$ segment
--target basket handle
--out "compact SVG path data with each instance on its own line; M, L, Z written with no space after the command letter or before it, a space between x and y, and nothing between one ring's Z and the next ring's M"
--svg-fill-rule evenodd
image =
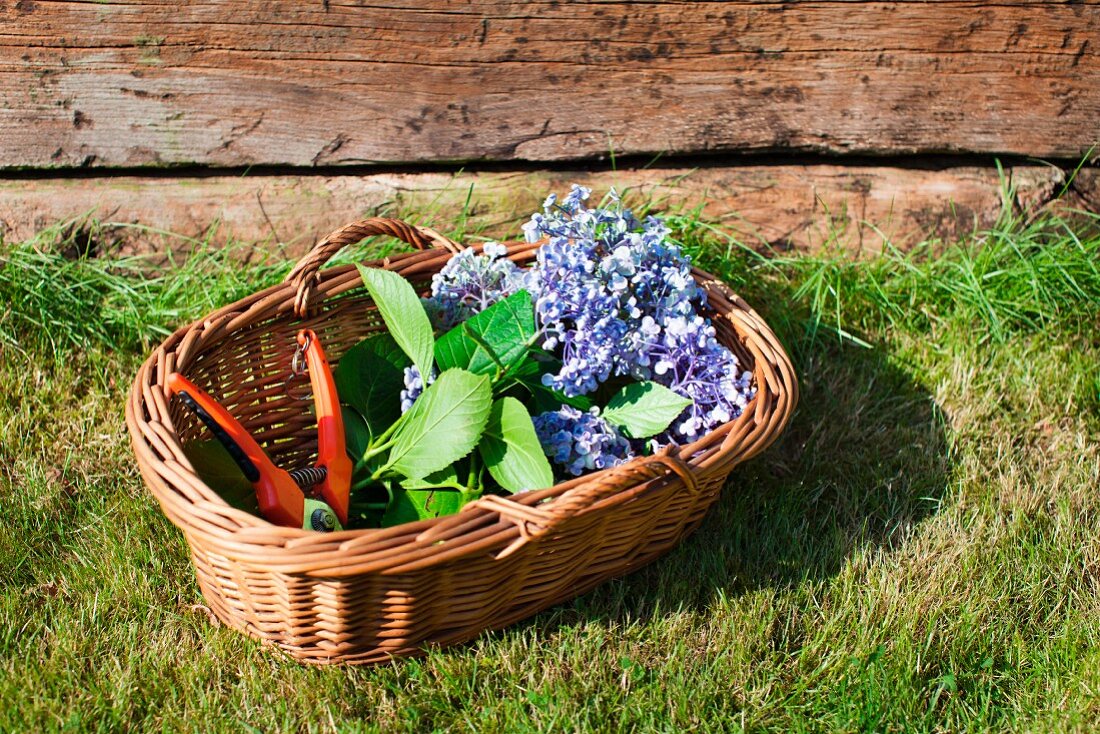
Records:
M699 490L696 478L690 467L673 452L673 447L669 446L652 456L640 457L565 493L551 502L534 506L528 506L502 496L487 495L467 505L462 514L472 507L499 513L501 517L514 523L520 529L520 537L497 554L498 559L507 557L533 539L553 532L566 519L619 492L627 487L674 474L682 480L688 492L694 493ZM418 536L418 540L433 540L450 526L447 522ZM456 514L454 522L461 522Z
M294 311L301 318L306 315L313 289L319 281L319 270L338 252L346 246L356 243L369 236L388 235L403 241L420 250L436 248L457 252L463 249L461 245L430 228L412 225L398 219L376 217L350 223L336 230L321 240L299 261L288 275L285 282L294 284L296 291Z
M542 507L553 518L547 530L551 529L563 520L588 508L597 502L618 493L627 487L666 476L678 475L689 493L695 493L698 489L694 472L673 452L673 446L668 446L654 455L639 458L621 465L602 476L595 477L592 481L565 493L558 498Z

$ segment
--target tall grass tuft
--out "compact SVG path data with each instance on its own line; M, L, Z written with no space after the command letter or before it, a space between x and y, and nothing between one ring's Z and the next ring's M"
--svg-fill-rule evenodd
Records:
M673 220L673 226L696 251L698 260L764 301L774 298L775 289L807 312L801 323L811 341L822 330L864 346L868 344L860 334L879 333L891 328L924 332L949 324L969 328L977 341L1002 343L1013 335L1055 328L1075 330L1096 329L1100 305L1100 216L1079 212L1073 224L1053 214L1029 221L1007 214L995 226L948 245L928 240L905 252L887 241L877 256L857 258L841 248L828 248L813 254L761 254L718 229L691 218Z
M293 263L273 251L234 241L221 246L212 243L213 230L201 241L171 234L182 242L184 255L96 256L85 242L97 236L99 224L86 221L80 229L67 222L44 230L31 240L0 248L0 345L20 350L47 351L59 359L74 349L143 350L164 337L175 328L206 313L283 280ZM394 248L390 243L379 246L369 241L340 255L339 261L381 254Z
M37 240L19 244L0 254L0 300L4 305L0 317L0 344L19 349L46 349L58 356L72 349L87 349L94 346L112 349L140 349L169 333L170 329L215 307L279 280L289 267L283 263L241 267L231 250L202 246L178 261L165 264L143 256L108 258L81 256L70 258L61 252L43 249Z

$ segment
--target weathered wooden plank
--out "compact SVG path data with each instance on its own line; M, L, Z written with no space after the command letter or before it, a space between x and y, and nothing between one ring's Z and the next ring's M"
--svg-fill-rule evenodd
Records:
M1100 169L1094 168L1083 168L1072 177L1063 197L1063 207L1073 208L1094 213L1100 213Z
M962 151L1074 158L1100 139L1100 6L1095 2L744 2L526 2L390 0L355 1L219 0L188 2L0 0L0 167L289 164L301 166L480 159L549 161L626 154L796 150L870 154Z
M688 211L701 205L704 219L756 247L817 247L830 239L854 250L878 250L884 236L903 246L927 236L950 238L993 223L1002 206L1004 186L1015 186L1017 206L1037 208L1061 189L1062 171L1050 167L1024 166L1008 169L1003 180L993 168L974 167L930 170L822 165L592 172L481 173L452 176L434 173L328 177L324 176L217 177L181 180L163 177L0 181L0 235L9 240L23 240L45 225L88 214L112 222L142 227L109 227L128 251L154 251L165 247L188 248L186 241L159 237L150 230L165 230L199 238L217 221L215 243L233 239L284 247L290 256L304 252L312 242L345 222L379 213L405 216L447 230L462 216L468 217L468 229L489 237L519 237L519 223L539 207L547 192L565 192L571 182L581 182L601 192L614 185L634 204L645 202L664 212Z

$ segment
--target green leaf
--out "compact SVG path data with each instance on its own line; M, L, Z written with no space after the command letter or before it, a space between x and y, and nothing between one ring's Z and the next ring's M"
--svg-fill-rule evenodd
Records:
M494 401L482 440L477 447L491 475L503 488L513 492L545 488L553 485L554 479L550 464L542 449L529 413L520 401L510 396Z
M532 393L534 412L539 413L558 410L565 404L586 412L595 404L589 396L581 395L570 397L559 391L541 384L541 375L531 379L521 379L520 382Z
M348 523L346 527L351 528L379 527L381 519L389 502L390 494L384 483L367 481L353 486L349 499Z
M388 464L389 468L411 479L419 479L443 469L471 452L480 439L492 406L491 386L488 377L473 374L464 370L452 369L443 372L424 392L402 418L393 438L394 444L390 451Z
M433 360L434 336L429 319L415 291L409 282L396 273L381 269L358 266L361 276L394 340L409 357L425 377L431 373Z
M364 420L372 436L380 435L395 421L400 417L400 391L405 388L403 369L411 363L391 334L381 333L363 340L350 349L340 360L334 373L334 379L339 399L356 410Z
M353 409L343 404L341 410L344 423L346 452L353 463L353 471L351 479L351 491L353 495L357 492L376 483L372 477L373 471L384 462L384 455L377 455L361 464L364 456L370 447L371 435L363 418Z
M456 464L452 464L425 477L417 479L405 479L400 482L401 486L408 490L419 490L441 488L460 490L464 488L459 478Z
M520 290L496 303L450 330L439 339L435 346L435 358L440 370L455 368L465 369L478 374L494 374L498 368L498 361L507 371L523 360L535 332L534 306L530 294L524 290Z
M461 508L463 503L461 493L453 490L413 490L398 488L393 491L393 498L381 521L382 528L457 513Z
M627 385L612 398L601 414L606 421L619 428L629 438L646 438L661 432L691 404L690 400L655 382L641 382Z
M549 371L551 363L537 357L534 349L529 349L523 360L520 364L510 371L510 375L518 381L533 380L539 381L543 372Z
M254 488L220 442L214 439L190 441L183 446L184 453L191 463L200 479L218 493L221 498L234 508L259 515L259 507Z
M353 462L360 460L369 447L371 433L363 417L354 409L346 405L341 405L341 411L344 427L346 451Z

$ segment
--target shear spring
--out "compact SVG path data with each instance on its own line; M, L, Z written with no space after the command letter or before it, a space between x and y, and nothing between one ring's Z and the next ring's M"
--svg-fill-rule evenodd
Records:
M324 481L327 475L327 469L320 467L307 467L291 470L288 472L291 477L299 487L304 490L317 485Z

